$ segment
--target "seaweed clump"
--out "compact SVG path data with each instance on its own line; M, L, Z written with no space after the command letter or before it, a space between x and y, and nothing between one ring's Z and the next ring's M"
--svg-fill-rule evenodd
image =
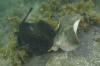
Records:
M28 55L25 49L26 48L20 49L20 47L18 47L17 35L16 37L15 33L18 31L18 27L21 22L22 18L22 12L18 9L14 8L16 9L11 9L10 15L9 13L8 16L7 15L4 19L6 20L3 20L7 22L5 23L10 26L6 27L8 28L7 32L3 33L6 34L8 34L8 36L6 36L8 39L9 41L7 42L9 43L5 42L6 44L4 44L4 45L0 47L0 65L5 66L21 66L25 63L27 58L28 58ZM6 39L1 39L4 40ZM6 31L5 29L4 31ZM4 61L1 61L2 60Z
M57 23L59 18L65 15L75 14L79 14L82 15L82 20L81 18L80 26L79 30L81 31L82 30L88 31L88 30L92 23L92 26L94 24L98 24L100 22L99 17L99 15L96 15L99 13L95 13L97 12L92 8L94 8L94 4L92 0L85 1L83 0L78 1L80 2L74 3L70 3L68 2L70 1L66 0L66 2L64 2L61 0L50 0L47 2L45 2L41 4L40 11L44 18L50 19L48 20L50 24L51 22L49 21L53 19L56 20ZM56 27L58 23L55 25ZM92 14L93 13L95 14Z
M26 62L27 61L25 61L28 56L27 55L25 50L22 50L18 49L17 44L17 37L13 35L15 34L11 33L10 36L10 41L7 46L5 46L0 48L0 61L2 59L6 61L4 63L7 63L4 65L9 66L22 66L22 64ZM3 62L0 62L1 65L2 63ZM10 61L7 61L8 60Z

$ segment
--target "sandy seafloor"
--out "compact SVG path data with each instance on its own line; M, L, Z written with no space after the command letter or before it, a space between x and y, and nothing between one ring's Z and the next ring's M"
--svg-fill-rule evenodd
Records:
M28 63L24 64L24 66L46 66L44 65L49 66L100 66L100 42L96 42L95 40L96 38L100 38L100 26L96 27L98 26L92 26L88 32L81 32L79 35L80 42L81 42L79 47L75 50L71 52L61 52L63 53L56 52L45 54L41 56L35 56L30 59ZM5 23L1 23L0 21L0 36L3 38L0 38L0 42L1 44L5 43L4 44L8 42L9 41L9 37L8 37L10 30L11 32L10 28L11 28L9 23L3 22ZM0 19L6 14L10 7L6 7L6 6L9 5L8 0L4 0L0 0L1 1L3 2L0 2ZM99 13L99 9L97 8L96 9ZM6 4L5 1L7 2ZM4 2L4 5L3 3Z

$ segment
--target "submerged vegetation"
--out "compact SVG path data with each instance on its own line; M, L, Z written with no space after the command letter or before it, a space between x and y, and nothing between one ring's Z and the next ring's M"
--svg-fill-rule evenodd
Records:
M83 1L85 0L80 0L80 2L76 3L70 3L69 1L65 0L66 2L61 1L63 0L56 1L58 0L50 0L50 1L46 3L42 3L40 9L40 11L45 18L49 18L50 20L53 19L57 20L59 18L65 15L76 14L76 13L82 15L83 15L83 16L80 23L81 23L80 26L81 26L80 29L87 29L90 24L88 24L92 21L90 21L90 17L94 16L95 15L95 17L97 17L99 16L96 16L96 13L93 15L89 15L93 12L95 12L95 10L93 10L94 5L92 1L93 0L90 0L86 2Z
M92 1L93 0L90 0L86 2L83 1L85 0L80 0L80 2L74 3L68 1L70 0L48 0L48 2L42 2L40 7L39 10L41 14L42 15L34 15L32 12L31 14L26 21L30 23L34 23L40 21L38 20L42 20L48 23L54 30L55 31L57 30L57 26L59 21L59 18L65 15L76 14L76 13L82 15L82 18L80 24L80 31L83 30L88 31L89 26L93 25L94 23L95 25L98 24L100 25L100 14L98 13L94 10L93 11L94 5ZM25 10L25 3L28 1L28 5L30 3L32 4L31 1L34 1L32 0L25 0L25 2L18 0L14 6L15 6L17 7L13 7L12 11L10 13L6 18L6 22L7 21L13 25L12 27L12 31L10 35L11 38L10 39L9 43L7 43L7 46L1 47L0 48L0 59L9 59L11 60L10 64L11 62L11 66L22 66L23 63L25 63L28 56L28 55L25 50L26 48L26 47L23 49L19 49L17 42L17 35L16 37L15 32L19 31L18 30L18 27L22 20L23 14L24 11L28 9L26 8ZM18 6L19 1L20 2L22 4ZM17 0L13 0L16 1L17 1ZM24 9L21 8L23 8L24 6ZM31 5L33 6L35 5L33 5Z
M17 46L17 37L13 35L15 34L11 33L10 38L11 41L9 42L7 46L0 48L0 59L6 60L4 61L9 65L6 66L22 66L22 63L25 63L25 59L28 57L25 50L20 50ZM10 61L5 61L7 60L8 60ZM0 64L2 63L1 61Z

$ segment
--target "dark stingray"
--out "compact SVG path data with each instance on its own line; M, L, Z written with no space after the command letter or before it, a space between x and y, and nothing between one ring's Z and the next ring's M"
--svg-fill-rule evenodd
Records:
M19 32L17 32L18 40L18 45L19 47L26 46L27 46L28 50L26 51L28 52L30 56L34 54L39 55L43 54L48 52L48 48L49 50L51 48L53 43L52 44L53 40L54 36L55 36L55 32L53 30L50 26L50 25L45 22L46 21L40 20L40 21L35 23L31 23L25 22L25 21L32 9L30 9L28 13L25 18L24 18L22 22L19 26Z

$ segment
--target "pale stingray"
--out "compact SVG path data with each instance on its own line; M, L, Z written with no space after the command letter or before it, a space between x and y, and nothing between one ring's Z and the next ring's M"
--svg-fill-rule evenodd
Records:
M61 49L64 51L71 51L78 47L79 43L77 34L77 30L80 22L81 16L78 14L74 14L72 15L66 15L60 18L59 21L60 22L58 26L59 26L59 28L58 32L55 37L54 40L53 46L52 47L49 51L53 50L56 51L60 48Z

